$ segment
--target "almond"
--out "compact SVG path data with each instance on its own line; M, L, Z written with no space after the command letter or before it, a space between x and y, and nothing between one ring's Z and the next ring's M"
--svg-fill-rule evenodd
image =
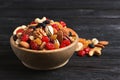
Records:
M57 33L57 38L60 43L63 41L63 33L60 29Z
M108 41L100 41L99 44L106 45L110 44L109 43Z
M97 44L94 46L104 48L105 46L101 44Z
M21 41L20 43L20 47L21 46L25 48L30 48L30 47L29 43L25 42L26 41Z

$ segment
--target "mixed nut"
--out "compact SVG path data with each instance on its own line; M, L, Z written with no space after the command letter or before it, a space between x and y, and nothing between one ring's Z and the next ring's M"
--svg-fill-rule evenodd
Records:
M103 53L101 52L104 47L110 43L107 41L100 41L96 38L94 38L91 40L87 40L83 38L79 38L79 40L78 45L76 49L78 56L85 56L86 55L91 56L95 55L99 56Z
M69 45L76 39L76 35L73 32L73 31L68 28L67 27L66 23L63 21L54 21L50 19L48 19L45 17L41 18L43 19L37 18L28 25L27 26L25 25L20 26L15 29L13 33L13 38L16 44L21 47L34 50L51 50L65 47Z

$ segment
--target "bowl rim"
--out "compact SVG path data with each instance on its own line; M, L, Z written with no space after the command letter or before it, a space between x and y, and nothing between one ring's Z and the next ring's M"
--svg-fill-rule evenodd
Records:
M43 53L43 54L47 53L51 53L56 52L63 51L71 47L77 43L79 38L77 33L73 30L71 29L75 34L76 38L74 42L73 42L69 45L65 47L52 50L36 50L28 49L21 47L20 47L17 45L15 43L13 39L13 34L10 38L10 44L16 48L24 51L36 53Z

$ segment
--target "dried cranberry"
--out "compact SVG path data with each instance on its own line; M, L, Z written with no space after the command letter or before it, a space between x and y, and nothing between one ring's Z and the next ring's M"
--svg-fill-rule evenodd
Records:
M60 48L66 47L67 46L71 44L70 40L63 40L60 46Z
M60 23L64 28L66 25L66 23L64 21L60 21Z
M42 42L46 42L46 43L50 41L51 40L47 37L49 36L43 36L42 38Z
M53 29L54 28L58 31L59 30L59 26L56 24L52 24Z
M36 50L40 49L39 48L39 46L37 45L38 44L33 41L31 41L30 44L31 49Z
M27 34L23 34L21 37L21 41L27 41L29 39L29 35Z
M51 50L55 49L55 47L53 43L49 42L47 43L46 44L46 49Z
M65 44L61 44L60 47L61 48L66 47L66 45Z
M65 44L67 46L71 44L70 40L64 40L63 39L62 44Z
M88 54L90 50L90 48L88 47L84 49L85 53Z
M86 54L87 53L83 50L79 50L81 51L78 51L77 55L81 57L85 56Z
M18 29L16 32L16 34L21 33L25 32L24 31L24 29Z

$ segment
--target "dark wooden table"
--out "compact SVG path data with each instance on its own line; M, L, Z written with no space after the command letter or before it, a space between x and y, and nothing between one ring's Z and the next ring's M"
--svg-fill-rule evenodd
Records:
M118 0L65 0L57 0L59 1L53 0L0 0L0 80L120 80L120 1ZM12 32L15 28L16 27L23 24L27 24L35 18L37 17L41 18L45 16L55 20L61 20L65 21L68 25L70 27L74 29L79 35L81 37L88 39L97 38L100 40L107 40L111 43L101 52L103 52L102 56L98 57L80 57L76 56L76 53L74 54L67 65L59 69L50 71L37 71L29 69L23 66L23 65L18 59L13 52L11 48L9 43L9 39L12 34Z

